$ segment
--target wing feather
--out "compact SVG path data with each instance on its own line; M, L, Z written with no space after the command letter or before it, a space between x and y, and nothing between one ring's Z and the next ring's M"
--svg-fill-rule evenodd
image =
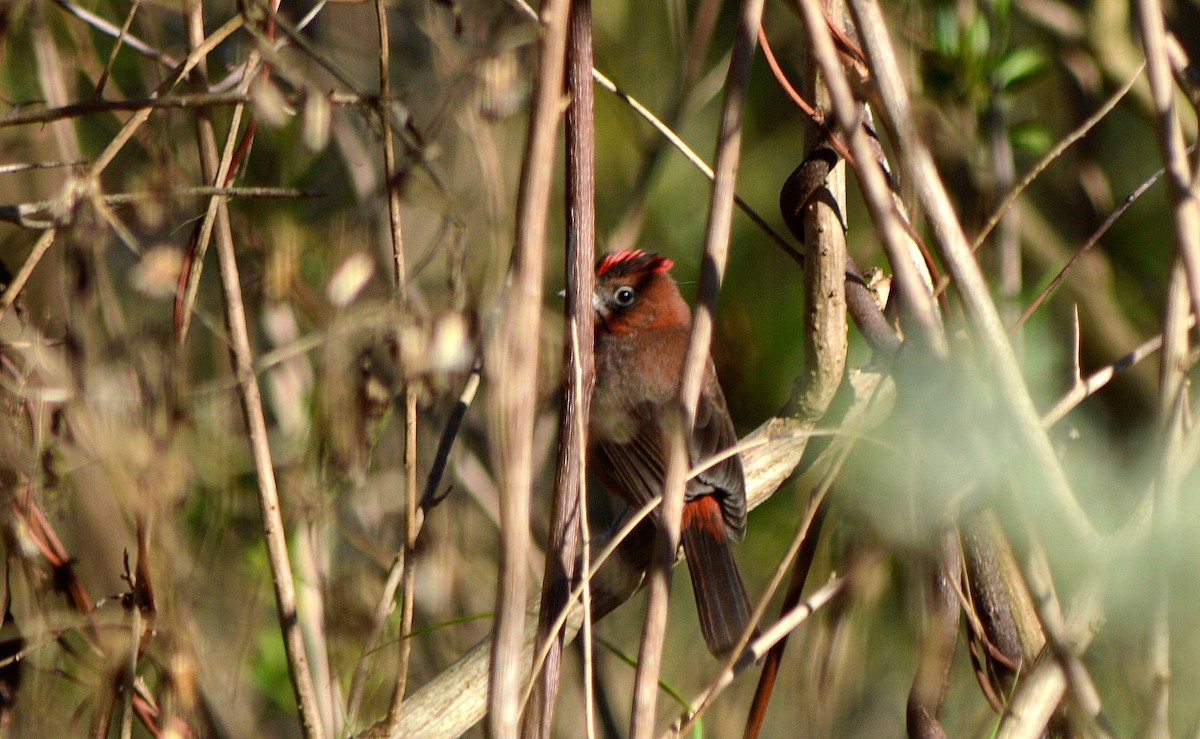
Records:
M665 477L668 446L662 423L666 410L661 403L642 402L629 409L635 430L631 437L621 443L601 442L597 444L593 469L605 487L631 504L640 506L660 494ZM689 440L689 462L692 467L736 445L736 433L710 361L706 377L706 391L701 395L693 434ZM689 482L686 493L687 500L712 493L718 499L731 537L739 541L744 535L746 522L746 504L743 467L739 455L733 455L711 466Z

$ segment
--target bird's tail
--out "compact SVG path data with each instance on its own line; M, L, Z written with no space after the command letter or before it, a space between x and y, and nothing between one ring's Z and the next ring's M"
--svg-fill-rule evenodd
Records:
M711 652L718 657L726 657L735 646L750 619L751 606L744 583L736 566L720 504L714 495L703 495L685 503L682 516L680 534L690 573L702 633Z

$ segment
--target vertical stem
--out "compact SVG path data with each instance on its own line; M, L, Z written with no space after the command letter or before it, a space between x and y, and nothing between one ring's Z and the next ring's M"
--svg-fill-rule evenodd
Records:
M1181 467L1182 448L1186 425L1187 392L1188 320L1189 307L1185 271L1181 260L1177 258L1170 274L1163 313L1163 340L1160 370L1160 392L1159 415L1163 440L1162 464L1155 490L1152 542L1157 549L1149 555L1155 564L1156 598L1151 608L1148 651L1152 700L1148 736L1158 739L1170 736L1169 717L1170 669L1170 630L1169 617L1170 595L1169 574L1174 566L1168 554L1177 536L1175 525L1178 515L1178 495L1184 471Z
M1153 542L1161 549L1152 556L1163 557L1174 548L1179 489L1182 475L1180 450L1186 419L1187 320L1189 292L1191 309L1200 317L1200 192L1187 158L1185 142L1175 102L1175 90L1167 54L1163 10L1158 0L1140 0L1137 5L1151 94L1157 118L1160 145L1173 209L1177 262L1171 276L1164 310L1162 359L1160 381L1160 413L1164 437L1163 466L1156 489ZM1172 571L1174 563L1163 562L1157 570L1158 584L1150 631L1150 654L1153 689L1152 721L1147 735L1158 738L1169 736L1170 640L1169 610L1170 590L1167 573Z
M511 284L503 299L501 314L486 365L494 388L493 432L499 453L500 484L501 553L491 656L489 692L490 728L493 738L502 739L518 736L523 663L523 638L528 580L526 556L529 544L529 502L532 473L532 434L535 408L528 384L537 376L537 344L540 331L545 240L556 134L562 97L568 0L544 0L541 8L538 65L519 190Z
M216 223L219 268L226 311L226 321L231 341L230 351L256 473L263 530L275 591L277 611L302 730L307 738L324 738L324 729L318 710L304 642L296 610L296 594L274 472L261 396L251 348L227 204L224 197L219 196ZM212 126L202 113L198 122L202 169L206 181L213 182L219 166L215 136ZM201 0L189 0L185 14L191 46L196 47L203 33Z
M414 609L414 550L418 532L417 517L416 441L417 435L416 398L411 386L405 381L402 397L404 408L405 520L405 538L403 548L401 620L396 680L388 716L388 726L394 726L399 722L400 711L406 692L411 650L410 636ZM380 79L379 112L383 140L384 174L388 195L388 211L393 262L393 289L402 306L407 308L407 280L401 217L399 184L395 178L397 169L391 111L390 62L390 42L386 6L383 0L375 0L379 41L379 73Z
M396 173L396 162L391 112L390 61L390 45L385 0L376 0L377 26L379 38L379 71L380 79L379 112L382 129L384 164L385 168L384 174L388 190L388 210L393 256L393 271L394 287L401 301L407 300L406 275L401 220L399 188L394 186L392 179Z
M993 242L998 264L1000 311L1003 322L1010 327L1019 315L1022 279L1019 228L1019 203L1015 200L997 222ZM984 114L986 136L989 144L993 171L991 177L997 206L1013 190L1016 179L1014 155L1008 129L1008 119L1001 90L993 86ZM990 53L998 56L1004 53L1009 42L1008 19L1002 18L994 0L986 0L981 4L991 25L999 30L991 35ZM1014 347L1020 357L1023 348L1018 340Z
M949 679L957 637L960 609L958 584L962 565L962 555L957 531L951 527L939 533L934 556L929 563L931 570L931 587L927 594L925 626L918 649L917 664L906 707L906 721L909 737L916 739L938 739L947 736L939 718L949 685Z
M807 423L816 424L825 414L842 380L847 352L847 333L845 275L847 259L843 218L847 211L845 193L845 162L840 158L802 210L805 242L805 289L804 368L797 380L786 412ZM761 730L787 640L786 636L770 649L763 667L744 732L745 739L755 739ZM825 508L813 509L812 528L806 537L781 608L783 614L799 603L819 538ZM813 54L806 54L803 75L804 96L821 112L831 111L833 100L819 63ZM807 157L819 146L827 145L828 132L810 120L805 128L804 149ZM846 17L843 0L825 0L825 17L841 22Z
M1019 203L1014 202L997 224L994 236L994 242L999 259L999 285L1002 302L1000 307L1002 319L1006 325L1012 325L1019 314L1019 302L1022 283L1019 229ZM1007 119L999 102L995 101L987 112L986 118L994 171L994 184L998 201L1012 190L1016 178L1012 146L1008 135ZM1019 341L1015 348L1020 353L1021 347Z
M1173 209L1176 246L1184 268L1193 311L1200 317L1200 192L1196 192L1200 184L1195 181L1187 157L1186 145L1175 101L1175 91L1169 60L1167 56L1163 10L1158 0L1138 0L1138 21L1142 34L1147 76L1150 86L1159 132L1159 144L1163 157Z
M576 561L581 522L587 517L581 502L586 427L594 378L592 288L595 247L594 206L595 147L593 65L591 0L572 0L569 20L566 80L569 102L566 113L567 156L566 311L567 379L563 391L555 485L538 628L538 643L544 642L555 619L566 605ZM535 684L524 719L524 736L550 737L560 673L564 634L560 630L547 654L542 671L533 677Z
M658 678L661 670L662 650L670 587L670 575L679 541L679 528L688 463L684 436L694 424L705 364L711 343L713 316L728 253L746 91L764 0L745 0L741 5L731 56L716 154L716 164L696 308L680 391L681 411L667 427L671 438L661 515L653 561L649 570L648 600L635 681L630 733L632 739L642 739L651 735L654 725Z

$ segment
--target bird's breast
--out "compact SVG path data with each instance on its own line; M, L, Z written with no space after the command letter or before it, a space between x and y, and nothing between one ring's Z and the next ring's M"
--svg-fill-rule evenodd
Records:
M621 335L598 335L595 347L596 381L592 402L590 431L593 438L617 442L628 441L638 429L637 409L650 405L666 405L672 402L677 392L683 357L679 343L666 336L656 337L654 332L646 332L637 336Z

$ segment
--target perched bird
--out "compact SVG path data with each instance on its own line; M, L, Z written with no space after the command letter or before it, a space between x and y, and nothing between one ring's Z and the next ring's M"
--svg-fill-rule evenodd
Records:
M636 250L611 253L597 263L594 303L596 314L595 343L596 383L591 406L588 467L608 491L638 508L662 492L670 447L665 422L679 391L691 326L691 313L669 272L674 262L657 254ZM712 654L725 657L734 647L750 618L750 603L729 543L744 537L747 513L743 466L736 453L716 463L687 482L680 534L691 576L702 633ZM694 428L687 441L691 468L736 445L736 435L711 358L707 359Z

